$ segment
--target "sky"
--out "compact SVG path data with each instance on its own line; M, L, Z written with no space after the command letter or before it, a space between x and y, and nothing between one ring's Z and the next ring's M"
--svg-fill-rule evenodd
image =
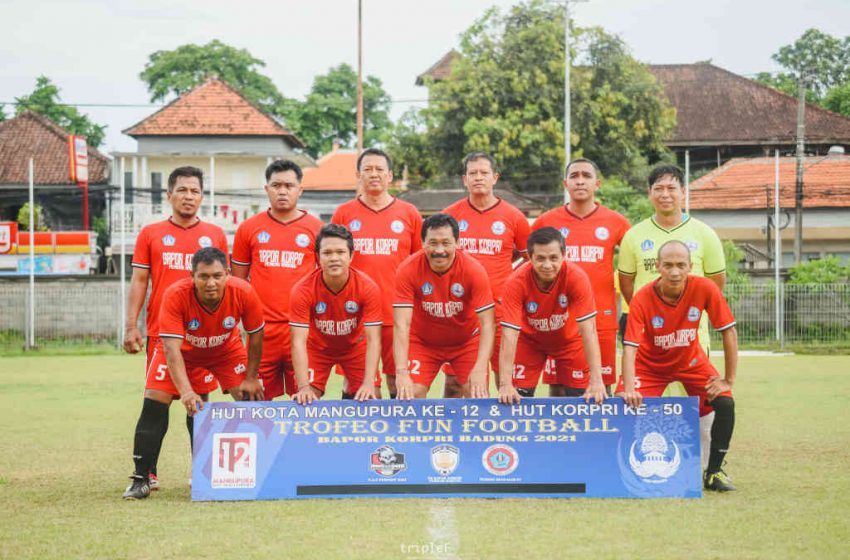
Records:
M214 39L248 51L266 63L265 72L286 97L304 98L315 76L345 61L356 68L356 0L265 1L245 0L47 1L37 0L0 0L0 21L8 22L0 36L0 104L32 91L37 76L44 74L60 87L62 100L69 103L133 105L137 107L80 106L96 123L109 125L102 151L135 151L135 141L120 132L157 110L150 103L146 86L138 77L151 53L189 43L204 44ZM811 26L840 38L850 34L850 0L810 0L806 3L781 0L574 0L570 10L578 26L600 26L622 37L635 57L646 63L688 63L710 60L720 67L747 76L780 69L769 57L780 47L796 40ZM364 74L378 77L394 101L392 115L395 119L410 106L423 106L427 91L414 85L415 78L458 43L458 37L490 6L509 8L517 0L363 0L363 40ZM6 105L7 116L14 111Z

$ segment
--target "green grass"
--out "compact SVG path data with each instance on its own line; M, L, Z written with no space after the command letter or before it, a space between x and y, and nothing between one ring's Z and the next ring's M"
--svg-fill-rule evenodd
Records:
M447 551L460 558L847 558L847 536L850 532L850 414L848 410L850 357L812 356L742 358L736 393L738 417L728 468L740 490L734 494L705 496L702 500L500 499L416 500L370 499L223 503L192 503L189 498L189 454L183 414L175 404L160 463L163 489L144 502L125 502L119 499L131 470L132 433L141 404L143 359L139 356L88 356L18 357L0 359L0 558L389 558L439 558Z

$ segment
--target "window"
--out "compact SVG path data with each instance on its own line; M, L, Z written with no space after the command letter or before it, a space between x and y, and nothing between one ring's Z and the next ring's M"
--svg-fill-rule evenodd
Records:
M151 203L152 209L155 213L159 213L161 211L162 197L162 172L151 172Z

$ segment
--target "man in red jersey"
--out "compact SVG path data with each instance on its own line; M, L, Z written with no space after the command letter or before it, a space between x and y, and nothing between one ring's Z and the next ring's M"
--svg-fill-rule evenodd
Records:
M699 396L701 417L713 409L715 416L711 431L711 446L703 481L705 490L730 491L736 489L721 468L731 440L734 424L734 401L731 390L736 376L737 364L737 337L734 317L721 291L712 280L690 274L691 268L690 250L682 241L670 240L659 248L656 268L661 277L638 291L630 301L630 309L624 341L623 374L617 389L629 406L639 407L643 396L661 396L667 385L675 381L681 382L689 395ZM723 334L725 377L720 377L699 341L698 332L703 310L707 314L714 328Z
M600 353L595 324L596 311L592 287L586 273L576 265L565 261L566 248L563 237L556 229L549 227L533 231L528 240L529 263L523 265L512 275L505 288L503 302L501 369L499 401L506 404L519 401L521 396L533 397L542 370L546 364L547 356L554 360L554 372L557 382L566 388L566 396L582 396L587 400L593 399L598 403L603 401L606 395L600 369Z
M188 166L174 169L168 179L166 196L172 207L172 214L168 219L145 226L140 232L136 240L132 262L133 271L129 290L123 347L127 353L135 354L146 346L146 372L149 367L153 350L157 346L159 329L158 318L163 293L172 284L191 275L191 260L194 253L201 248L213 246L227 254L228 250L226 235L220 227L200 220L197 215L203 199L203 172L198 168ZM151 291L146 310L146 345L138 328L139 314L145 299L150 279ZM157 462L154 458L150 479L152 491L158 489L159 483L156 473Z
M192 261L192 276L178 281L163 293L159 319L160 339L153 351L147 373L144 403L135 433L134 444L135 470L132 483L122 496L126 499L142 499L150 494L149 473L154 460L158 456L166 430L170 403L177 398L181 400L190 418L203 406L207 394L219 385L236 400L258 400L263 398L262 387L258 379L258 369L263 341L263 323L262 306L250 283L228 276L226 255L214 246L196 251ZM248 351L242 343L237 325L241 322L248 335Z
M513 270L513 262L519 258L526 258L526 242L530 229L528 221L522 212L494 194L494 189L499 177L495 160L490 154L483 152L474 152L465 156L463 182L469 192L469 196L447 207L443 212L454 217L458 222L460 233L459 248L476 258L484 267L488 274L495 303L496 330L494 351L490 363L496 375L496 382L498 387L499 350L501 331L499 327L502 289ZM456 377L450 375L447 379L447 394L457 395L461 388L454 383Z
M400 267L397 275L394 302L394 347L398 399L424 398L443 363L449 363L455 375L465 397L484 398L488 396L489 359L492 353L495 328L494 303L485 269L477 260L457 249L459 231L457 222L448 214L436 214L424 220L422 233L423 249L409 257Z
M390 398L396 398L395 373L396 366L393 357L393 318L392 299L398 267L407 257L421 248L421 237L422 219L415 206L390 195L388 190L393 178L392 171L392 162L388 154L380 149L368 148L359 155L357 163L357 176L360 194L355 199L340 206L331 218L331 223L343 225L352 233L354 240L354 254L352 265L375 281L382 289L382 305L383 313L381 369L385 375Z
M566 242L566 259L581 268L590 279L598 312L596 319L600 350L603 381L609 393L616 383L616 340L618 327L614 269L614 253L630 225L626 218L596 201L594 195L601 184L598 166L590 159L580 158L570 162L565 171L564 185L569 194L570 200L567 204L544 213L534 222L533 229L552 227L560 231ZM565 394L565 388L544 375L544 382L550 385L550 395L557 396Z
M290 323L292 342L292 355L298 390L292 397L301 404L307 404L324 394L327 381L334 365L342 366L345 377L342 398L363 401L380 395L380 378L377 374L381 348L382 307L379 287L366 275L350 267L354 245L351 233L342 225L330 224L323 227L315 241L320 268L301 280L293 287L290 302Z
M265 189L270 205L269 209L246 220L237 228L232 257L233 276L249 280L263 302L266 324L264 335L265 344L259 371L266 399L271 400L284 394L292 395L296 389L290 350L289 299L292 286L316 268L314 248L315 238L322 225L321 220L296 207L303 189L301 185L303 174L299 166L289 160L278 160L271 163L265 171L266 182Z

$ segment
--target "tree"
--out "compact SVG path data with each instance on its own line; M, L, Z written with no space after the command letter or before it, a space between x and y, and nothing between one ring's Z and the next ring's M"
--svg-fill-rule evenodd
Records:
M842 284L850 281L850 267L842 265L840 260L836 255L831 255L824 258L800 263L790 268L790 273L789 284Z
M139 77L147 84L153 102L161 102L172 96L179 96L194 88L214 76L220 78L236 89L249 100L274 115L281 117L289 102L279 91L270 78L261 73L261 69L265 67L265 62L252 56L247 50L234 48L215 39L205 45L186 44L169 51L157 51L152 54Z
M314 80L311 90L304 102L293 107L291 113L293 117L290 124L299 136L308 145L308 150L314 157L330 151L334 142L338 142L340 146L352 148L356 145L357 73L347 64L341 64L329 70L327 74L318 76ZM389 116L391 99L384 89L380 80L373 76L368 76L363 83L364 121L364 146L369 147L379 142L391 123Z
M42 206L36 203L33 208L34 223L34 231L49 231L49 227L46 223L44 210ZM29 221L30 211L29 203L27 202L18 210L17 220L20 231L28 231L30 223Z
M31 111L43 115L72 134L86 137L88 145L95 148L101 145L105 135L106 126L95 124L85 114L81 113L73 106L62 104L59 94L59 88L51 82L49 78L42 75L37 78L35 88L31 94L16 98L16 114Z
M0 105L0 122L4 121L6 117L4 108L5 106L1 104Z
M407 119L424 127L431 163L402 159L412 170L439 169L441 175L458 175L463 154L478 149L493 153L501 165L504 178L522 190L558 190L563 172L564 42L563 9L555 3L534 0L515 6L504 14L493 7L461 35L460 56L454 63L450 77L429 84L430 103L420 119ZM664 152L663 141L674 127L675 115L649 71L629 56L623 41L598 29L577 29L576 53L589 67L571 73L573 116L571 139L575 154L596 159L607 175L631 176L630 171L639 164ZM410 135L413 129L405 125L395 127L394 134ZM401 142L391 141L396 156L411 156L397 149Z
M830 110L848 117L850 117L850 81L847 84L830 89L823 100L823 106Z

